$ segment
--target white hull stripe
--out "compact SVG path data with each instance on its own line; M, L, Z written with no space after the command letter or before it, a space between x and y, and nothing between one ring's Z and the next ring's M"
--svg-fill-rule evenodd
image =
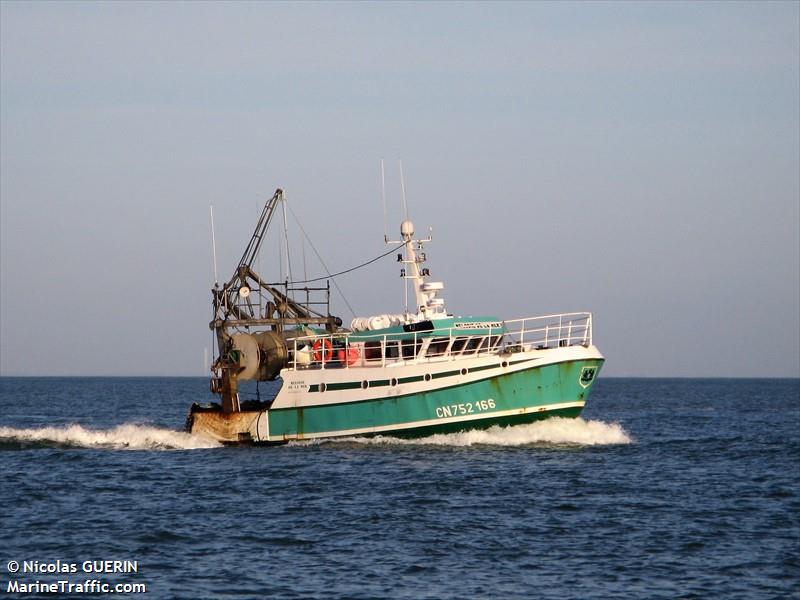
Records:
M483 413L454 417L433 419L373 427L323 432L317 432L307 437L303 435L279 437L269 441L312 439L326 437L355 436L365 434L409 429L453 423L500 418L509 416L543 412L572 408L584 407L585 401L575 401L548 405Z

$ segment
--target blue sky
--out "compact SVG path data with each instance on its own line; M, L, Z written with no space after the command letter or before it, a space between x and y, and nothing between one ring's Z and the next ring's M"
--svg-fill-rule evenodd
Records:
M403 159L410 210L419 230L433 226L436 240L427 248L431 271L444 282L448 309L457 314L493 314L507 318L576 310L594 311L596 343L607 356L607 376L799 376L800 367L800 3L775 3L37 3L0 2L0 374L203 374L212 279L208 206L214 204L221 278L228 277L245 246L263 202L280 186L332 270L345 269L384 251L378 160L387 158L391 228L396 230L400 215L396 160ZM404 301L395 263L381 262L338 281L359 316L399 311ZM277 238L261 257L266 273L277 262ZM339 297L333 301L346 322L352 317ZM322 274L308 253L309 274Z

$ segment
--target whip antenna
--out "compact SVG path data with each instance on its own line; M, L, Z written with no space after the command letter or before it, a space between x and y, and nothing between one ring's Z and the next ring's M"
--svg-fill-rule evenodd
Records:
M283 195L281 205L282 206L284 230L284 239L286 251L286 265L288 281L292 281L293 277L290 253L287 216L286 209L286 204L287 204L285 195ZM293 298L293 293L289 293L287 288L287 294Z
M385 187L385 178L384 159L380 159L381 175L381 193L383 209L384 221L384 238L386 243L388 243L388 235L387 212L386 200Z
M216 250L215 239L214 222L213 213L213 205L210 205L210 218L212 241L213 270L214 272L214 283L216 287L218 285L217 264Z
M405 186L404 179L403 171L402 160L399 160L399 166L401 182L402 198L403 202L404 214L404 218L407 222L408 218L408 211L407 207Z

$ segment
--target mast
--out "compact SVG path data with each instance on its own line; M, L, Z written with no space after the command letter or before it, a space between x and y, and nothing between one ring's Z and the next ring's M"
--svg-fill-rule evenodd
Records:
M424 239L414 239L414 224L407 219L401 223L400 230L402 240L396 241L386 241L390 244L403 244L404 253L398 255L398 261L404 265L401 269L401 277L413 287L416 306L413 312L406 308L405 321L446 318L447 314L443 298L437 296L444 287L443 282L429 282L425 279L431 276L428 267L421 267L427 260L423 244L432 241L432 234Z

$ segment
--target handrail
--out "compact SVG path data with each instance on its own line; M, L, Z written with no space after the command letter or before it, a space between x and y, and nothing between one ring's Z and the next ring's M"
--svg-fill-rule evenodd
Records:
M541 350L555 347L592 346L592 314L588 312L572 312L503 321L502 331L498 331L489 326L488 333L471 334L466 330L452 326L425 331L423 337L415 330L413 337L403 338L398 332L366 334L359 331L357 343L351 340L352 332L328 333L298 337L292 339L292 356L289 362L289 369L298 370L298 354L304 346L312 347L315 341L328 339L334 345L343 343L345 359L342 364L336 359L326 360L323 343L321 360L306 366L324 369L334 363L344 368L349 368L350 349L354 343L363 348L366 343L380 342L380 359L363 359L364 366L375 366L386 367L387 362L402 362L445 359L454 360L465 350L466 343L456 352L451 351L456 340L464 338L489 338L490 344L481 343L474 352L475 356L502 352L511 352L523 350ZM424 356L417 355L425 339L446 338L448 342L446 348L441 354L427 356L427 348ZM387 357L387 345L389 341L399 342L397 359ZM403 356L403 341L413 344L413 357ZM492 337L501 338L491 344Z

